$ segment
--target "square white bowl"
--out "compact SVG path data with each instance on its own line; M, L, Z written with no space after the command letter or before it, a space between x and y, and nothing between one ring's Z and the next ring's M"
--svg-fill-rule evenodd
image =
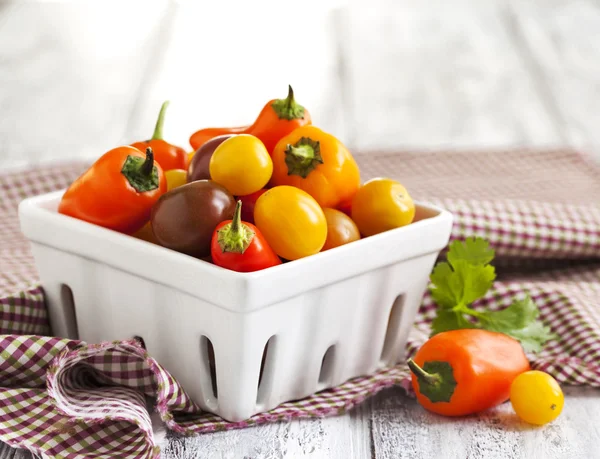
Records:
M288 401L303 398L321 390L396 363L404 354L404 347L429 280L429 275L439 253L448 243L452 226L452 214L429 204L417 203L417 215L413 223L305 258L253 273L237 273L163 247L57 213L57 207L64 190L23 200L18 208L22 232L30 240L46 299L54 335L94 342L142 337L150 354L177 378L197 404L229 421L239 421Z

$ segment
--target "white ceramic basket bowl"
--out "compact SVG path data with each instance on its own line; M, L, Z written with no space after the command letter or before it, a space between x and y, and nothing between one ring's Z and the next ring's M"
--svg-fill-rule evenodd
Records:
M417 217L414 223L309 257L254 273L237 273L162 247L60 214L56 210L64 190L24 200L19 207L21 230L30 241L47 302L53 334L60 337L78 338L90 343L142 337L150 354L178 379L191 397L204 409L230 421L239 421L288 401L304 398L316 392L395 363L404 357L404 347L428 282L428 277L438 255L448 242L452 224L451 213L436 207L417 202ZM214 368L210 362L214 350Z

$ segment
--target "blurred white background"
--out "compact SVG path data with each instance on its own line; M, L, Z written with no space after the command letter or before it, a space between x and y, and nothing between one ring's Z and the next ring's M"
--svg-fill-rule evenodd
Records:
M572 146L594 150L599 141L600 47L600 6L594 1L559 0L545 1L490 0L486 1L332 0L293 2L271 0L210 2L150 0L97 1L91 0L67 1L0 0L0 163L2 167L99 155L116 145L150 137L161 101L171 100L165 128L167 140L189 148L188 135L204 126L250 124L267 100L286 96L287 84L293 85L298 101L311 111L314 123L338 136L356 152L380 149L431 148L492 148L518 146Z

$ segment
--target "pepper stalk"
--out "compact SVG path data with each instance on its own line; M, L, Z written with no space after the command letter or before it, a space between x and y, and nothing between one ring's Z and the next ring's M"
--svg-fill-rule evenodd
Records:
M288 96L284 99L278 99L273 102L272 106L277 115L281 119L290 120L300 119L304 118L305 108L301 105L296 102L294 98L294 93L291 85L288 85Z
M241 213L242 201L238 199L233 217L231 222L225 225L217 231L217 241L223 253L228 252L243 254L251 244L255 234L253 230L241 222Z
M165 101L162 105L158 116L153 135L151 140L163 140L163 132L164 120L167 108L169 104L169 101Z
M421 394L425 396L432 402L450 402L451 398L454 393L457 383L453 374L453 369L450 363L442 361L426 361L422 368L415 362L409 358L407 364L412 373L416 376Z
M128 155L122 167L121 172L126 178L130 185L139 193L150 191L159 188L159 180L157 167L154 163L154 155L151 147L146 147L145 158L143 158L138 156Z

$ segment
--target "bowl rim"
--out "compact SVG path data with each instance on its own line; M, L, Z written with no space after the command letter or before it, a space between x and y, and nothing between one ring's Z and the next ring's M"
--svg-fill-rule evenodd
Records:
M156 244L70 216L59 213L55 210L47 208L47 204L58 203L58 199L63 195L66 189L60 190L29 197L22 200L19 205L19 215L35 213L41 212L47 215L51 215L64 221L74 231L89 231L105 233L114 242L124 241L122 243L133 244L141 249L153 251L157 253L170 254L177 258L197 261L201 264L217 271L231 273L235 276L244 278L263 277L266 273L290 269L291 265L297 266L311 259L318 260L334 256L343 251L349 251L389 236L391 234L399 234L405 231L408 227L423 226L430 224L432 220L451 219L452 215L449 211L437 205L432 204L425 201L415 200L415 207L431 214L431 215L412 222L410 224L360 239L353 242L305 257L299 259L287 261L279 265L252 272L239 272L225 268L196 257L179 252L160 245Z
M325 285L407 259L441 250L448 241L451 233L453 214L437 205L415 200L415 204L425 217L404 226L361 239L326 251L254 272L237 272L180 252L57 212L58 203L65 189L26 198L19 203L18 211L22 232L31 242L95 261L111 267L181 291L201 299L237 312L253 310L298 294L303 288L311 290ZM274 291L264 296L268 285ZM293 279L303 284L299 287L293 284Z

